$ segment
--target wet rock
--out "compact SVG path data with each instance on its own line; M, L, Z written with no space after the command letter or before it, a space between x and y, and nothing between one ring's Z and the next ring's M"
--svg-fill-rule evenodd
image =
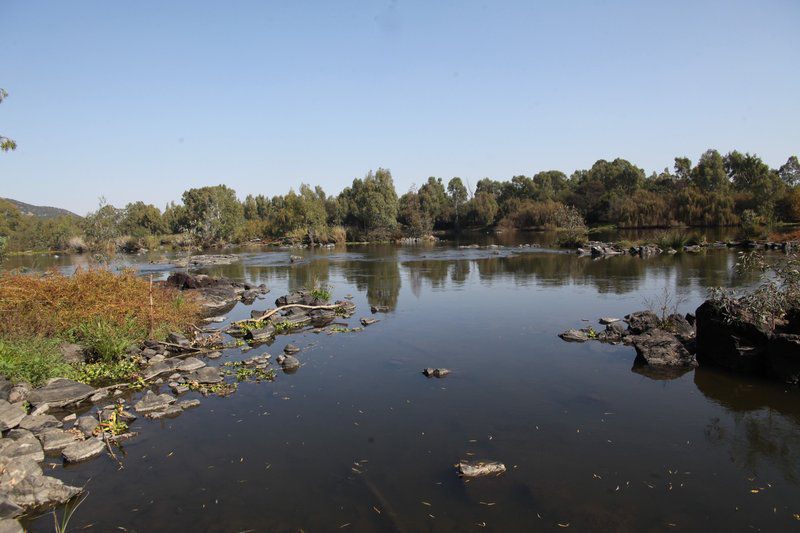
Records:
M291 355L287 355L280 360L279 363L284 371L289 371L298 369L300 366L300 361L295 357Z
M143 396L141 400L134 404L134 408L138 413L143 414L165 409L177 400L174 397L168 394L163 394L157 395L149 389Z
M104 442L96 438L90 438L83 441L76 442L66 447L62 451L62 456L65 461L69 463L74 463L84 461L95 457L101 454L105 448Z
M189 357L180 362L176 369L183 372L190 372L205 367L206 363L195 357Z
M587 342L590 338L588 332L584 330L574 329L570 329L558 335L559 337L566 341L571 342Z
M0 493L15 505L21 508L32 510L62 504L80 493L81 489L67 485L58 479L43 475L41 468L35 462L28 459L11 459L0 457Z
M142 375L145 380L149 380L161 375L175 371L182 362L180 359L165 359L167 360L159 361L150 365L144 370Z
M75 434L77 433L70 431L66 431L56 428L51 428L42 432L38 437L45 453L50 453L59 451L73 443L82 439Z
M294 255L290 255L290 262L293 263L301 262L304 259L300 256Z
M595 257L610 256L621 255L626 252L617 249L610 245L597 244L590 247L590 251L591 255Z
M240 297L242 302L246 305L250 305L254 303L256 299L261 293L256 290L245 290Z
M298 353L301 351L300 348L295 345L291 343L286 345L284 349L284 353L288 355L293 355Z
M25 411L18 405L12 404L5 400L0 400L0 431L5 431L16 427L26 415Z
M220 373L218 368L206 366L206 367L197 370L187 376L188 381L195 381L201 384L213 384L221 382L223 378Z
M40 441L32 434L28 432L16 438L6 438L0 439L0 461L7 459L25 459L37 462L44 461L44 452Z
M613 323L616 323L621 321L621 319L612 317L603 317L599 319L599 324L604 325L609 325Z
M222 356L222 352L220 351L215 351L207 354L206 357L209 359L217 359L221 357Z
M62 426L61 421L51 415L26 415L20 422L18 426L20 429L24 429L30 431L34 434L38 434L47 429L52 428L57 428Z
M88 385L64 378L57 378L52 380L44 387L33 390L28 397L28 401L35 406L46 403L53 407L63 407L84 400L93 394L95 389Z
M372 306L371 307L371 312L374 313L387 313L389 312L389 308L388 306L378 305L374 305Z
M193 399L189 400L183 400L185 401L178 402L177 406L184 410L196 407L200 405L200 401L196 399Z
M97 419L91 416L85 415L87 416L82 416L77 419L74 425L74 428L81 432L85 437L91 437L98 429L99 423Z
M169 405L162 409L156 411L150 412L145 415L148 418L155 420L166 418L172 418L177 416L183 412L183 410L180 406L176 405Z
M445 368L425 368L422 373L427 377L433 377L440 378L444 377L450 373L450 370Z
M271 323L266 323L263 327L259 328L252 328L245 330L244 337L249 340L256 342L260 342L268 340L274 336L275 332L275 326Z
M660 321L659 317L651 311L639 311L625 316L625 320L628 324L631 333L635 335L640 335L652 329L655 329L659 327Z
M374 324L378 322L378 320L373 318L365 318L360 318L360 322L364 327Z
M458 471L460 476L470 478L495 475L499 475L505 472L506 468L503 463L495 461L460 461L458 465Z
M694 355L689 352L675 335L661 330L652 330L644 334L630 338L632 343L636 350L637 358L641 362L645 362L651 366L697 367L697 361Z

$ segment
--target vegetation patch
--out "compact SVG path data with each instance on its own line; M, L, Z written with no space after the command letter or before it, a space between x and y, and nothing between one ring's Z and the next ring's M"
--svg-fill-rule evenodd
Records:
M73 375L73 367L64 361L59 349L60 340L36 337L13 339L0 338L0 374L13 382L27 382L34 386L42 385L50 378Z

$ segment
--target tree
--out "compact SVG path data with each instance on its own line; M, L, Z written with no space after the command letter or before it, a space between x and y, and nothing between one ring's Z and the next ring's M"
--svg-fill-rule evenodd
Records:
M17 146L16 142L12 139L6 137L0 134L0 150L5 152L15 150ZM6 90L0 87L0 103L2 103L8 95Z
M429 219L433 222L434 226L443 226L447 224L449 217L449 199L443 184L441 178L429 177L426 183L421 186L418 192L420 200L421 209Z
M140 201L129 203L123 210L121 219L120 228L122 234L128 235L139 238L149 235L159 235L166 232L167 228L162 218L162 214L158 208L154 206Z
M494 194L483 191L476 193L469 206L469 217L473 224L481 226L487 226L493 224L499 210L498 204Z
M785 184L792 187L800 185L800 163L797 156L793 155L788 158L786 164L782 165L778 171L778 175Z
M184 192L182 197L185 210L185 217L186 229L194 233L199 242L204 245L209 245L226 241L231 239L239 226L243 223L243 209L233 190L224 185L219 185L190 189Z
M430 234L433 224L429 217L423 211L421 207L419 194L413 187L399 199L398 219L404 227L407 234L412 237L421 237Z
M723 158L717 150L708 149L700 158L696 167L692 169L691 176L692 182L703 192L726 192L729 188L730 183L728 175L725 168L725 163Z
M690 158L685 157L676 157L674 160L674 168L676 177L680 180L686 182L690 179L692 166Z
M393 183L390 170L380 168L375 172L370 171L363 179L354 179L352 186L345 189L339 196L339 203L345 214L343 220L347 223L352 224L365 231L388 230L394 229L397 223L398 205L398 198Z
M568 188L567 176L562 172L557 170L541 171L533 176L533 181L536 187L536 191L535 196L537 200L553 200L564 191Z
M467 201L468 193L466 188L459 177L454 177L448 182L447 190L454 209L455 217L455 226L459 226L459 211L462 205Z
M110 245L112 240L120 235L120 226L122 211L107 203L105 197L100 197L98 209L87 215L83 222L84 234L91 242L97 248Z

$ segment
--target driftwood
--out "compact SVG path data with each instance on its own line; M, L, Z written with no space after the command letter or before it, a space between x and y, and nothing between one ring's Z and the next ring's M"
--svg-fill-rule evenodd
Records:
M237 325L245 323L260 322L283 310L291 308L297 308L313 310L333 310L342 308L343 304L323 305L316 306L301 304L287 304L287 305L275 308L267 311L259 317L241 320L240 321L232 322L231 325Z

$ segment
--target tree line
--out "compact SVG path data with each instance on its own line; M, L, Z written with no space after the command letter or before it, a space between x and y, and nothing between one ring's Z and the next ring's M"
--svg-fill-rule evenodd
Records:
M0 200L0 236L9 250L92 248L113 244L123 248L151 247L171 243L208 245L256 240L324 243L351 240L382 240L429 235L432 231L495 226L509 229L560 228L581 231L587 225L615 225L621 228L692 226L771 225L778 222L800 222L800 161L793 155L778 169L771 168L756 155L734 151L724 155L713 149L702 154L696 164L686 157L675 158L673 168L649 175L626 159L599 160L587 170L577 170L568 176L559 170L542 171L532 176L518 175L506 181L483 178L471 189L458 176L446 181L434 176L398 197L390 171L382 168L355 180L337 195L327 195L320 186L303 185L281 196L249 195L239 201L234 190L224 185L188 189L179 201L168 204L164 209L139 201L119 209L102 201L97 210L82 218L67 216L43 219L21 215L11 203Z

